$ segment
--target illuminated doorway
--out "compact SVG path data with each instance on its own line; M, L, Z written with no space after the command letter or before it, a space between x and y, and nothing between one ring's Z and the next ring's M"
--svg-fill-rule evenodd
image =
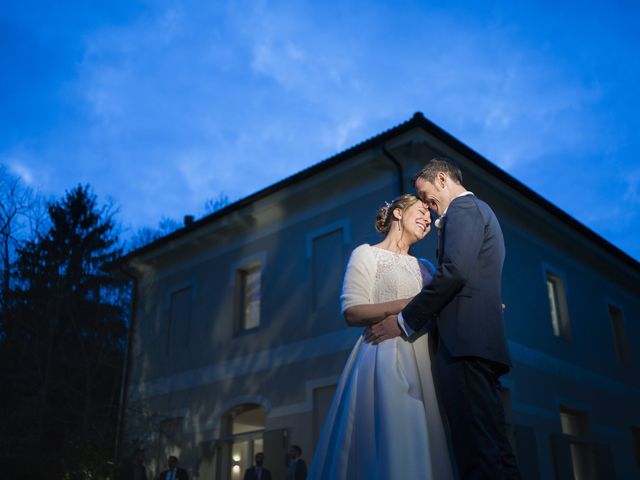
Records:
M242 480L247 469L252 466L255 454L264 450L264 432L266 417L266 410L258 404L246 404L231 409L224 417L225 441L228 466L227 475L230 480Z

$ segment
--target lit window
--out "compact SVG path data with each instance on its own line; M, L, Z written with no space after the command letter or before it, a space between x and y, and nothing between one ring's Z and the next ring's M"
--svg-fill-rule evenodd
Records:
M253 329L260 325L261 295L261 265L255 265L250 267L240 269L237 271L238 287L237 298L238 296L238 330L241 331Z
M626 333L624 317L622 311L614 305L609 304L608 309L616 351L619 359L624 366L629 366L630 362L629 348L628 339Z
M547 292L550 310L551 321L554 335L568 340L571 338L571 334L567 303L564 283L561 277L547 271L546 274L546 280Z
M588 417L587 413L565 407L561 407L560 413L562 430L563 434L579 438L589 438Z
M593 446L590 442L590 437L588 417L587 413L562 406L560 410L560 414L562 433L568 437L572 466L575 479L582 479L595 478L595 459L593 453Z

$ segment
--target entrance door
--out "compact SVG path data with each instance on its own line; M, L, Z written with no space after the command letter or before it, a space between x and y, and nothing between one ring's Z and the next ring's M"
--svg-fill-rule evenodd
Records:
M264 446L264 431L266 416L266 410L258 404L245 404L232 409L226 414L223 422L225 434L223 442L223 449L222 454L224 458L222 465L223 480L242 480L247 469L253 465L255 454L263 452ZM264 459L267 469L268 460Z
M241 480L244 476L244 472L253 465L253 461L255 454L263 452L263 437L262 432L256 433L238 435L233 441L231 449L232 462L231 475L231 480Z

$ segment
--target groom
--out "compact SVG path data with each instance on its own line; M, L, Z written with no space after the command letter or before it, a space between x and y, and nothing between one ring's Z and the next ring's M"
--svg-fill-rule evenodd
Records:
M502 231L494 213L487 204L464 188L460 169L450 159L439 157L431 160L414 178L415 189L428 208L440 217L436 223L439 235L437 256L438 266L432 281L397 316L393 315L367 330L364 338L375 344L404 333L409 337L428 331L433 351L432 369L441 407L448 421L453 454L461 479L520 479L520 474L507 435L499 379L511 366L504 330L501 294L501 276L505 253Z

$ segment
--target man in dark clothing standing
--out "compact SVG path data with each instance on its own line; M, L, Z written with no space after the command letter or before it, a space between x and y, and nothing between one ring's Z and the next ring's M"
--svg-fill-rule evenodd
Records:
M178 458L175 456L170 456L167 461L168 469L164 471L159 475L158 480L189 480L188 474L186 470L178 467Z
M145 450L141 448L137 448L134 452L130 461L123 467L121 475L121 480L147 480L146 469L144 465L145 457Z
M260 452L255 455L255 465L246 470L244 477L244 480L271 480L271 475L270 471L263 467L264 459L264 454Z
M305 461L301 457L302 451L299 445L292 445L289 450L290 464L289 476L289 480L306 480L307 476L307 467Z

